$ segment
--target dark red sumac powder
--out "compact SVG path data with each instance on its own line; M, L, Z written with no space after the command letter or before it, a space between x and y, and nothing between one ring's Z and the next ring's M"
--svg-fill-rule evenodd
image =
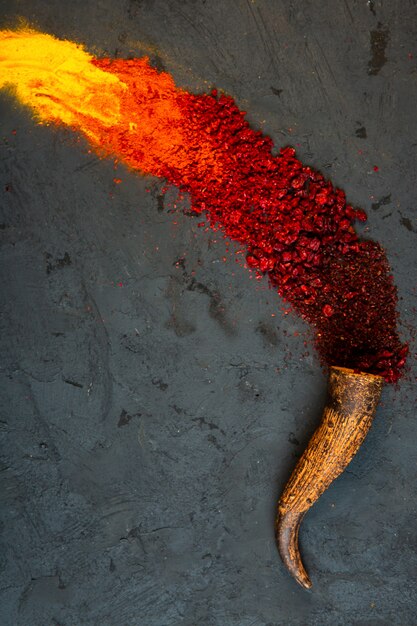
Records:
M344 192L336 188L318 172L300 162L292 148L283 148L278 156L272 156L273 140L251 129L232 99L214 94L210 96L189 96L183 103L204 134L209 133L215 141L222 172L220 179L208 178L202 181L189 181L185 188L190 192L194 210L206 212L212 226L220 226L226 236L247 246L247 266L268 274L271 284L315 330L316 346L326 364L343 366L382 375L388 382L397 381L409 348L400 342L397 331L397 294L384 251L378 243L360 239L352 226L355 220L366 221L366 213L347 204Z

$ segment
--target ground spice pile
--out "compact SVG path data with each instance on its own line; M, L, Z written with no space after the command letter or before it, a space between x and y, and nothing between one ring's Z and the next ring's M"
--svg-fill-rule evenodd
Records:
M317 171L300 163L291 147L282 148L277 156L272 155L273 144L270 138L251 128L232 98L217 93L194 95L176 87L171 76L153 69L147 59L119 60L95 59L76 44L31 31L3 31L0 35L3 55L0 61L0 86L12 82L20 100L32 107L41 122L65 123L82 132L103 154L115 156L134 168L163 178L190 194L193 211L204 214L208 224L247 248L246 262L249 267L268 275L271 284L314 329L317 349L324 362L382 375L388 383L400 378L408 350L398 337L397 294L384 251L378 243L359 238L353 227L355 220L366 221L366 213L347 204L344 192L336 188ZM17 65L18 71L11 73L6 70Z

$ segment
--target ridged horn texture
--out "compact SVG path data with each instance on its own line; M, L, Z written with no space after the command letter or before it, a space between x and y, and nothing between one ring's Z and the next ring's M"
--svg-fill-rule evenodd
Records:
M330 367L327 400L321 423L311 438L306 449L297 464L280 497L276 522L276 538L281 557L288 570L301 586L308 589L312 584L301 560L298 544L299 527L305 514L329 486L345 469L359 449L371 426L381 394L383 383L383 377L339 367Z

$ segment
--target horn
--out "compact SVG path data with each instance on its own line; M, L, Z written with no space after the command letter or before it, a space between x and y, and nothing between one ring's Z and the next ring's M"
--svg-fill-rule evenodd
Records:
M276 520L276 536L279 552L283 562L290 573L301 586L307 589L313 585L302 563L298 545L299 528L304 515L330 485L345 469L359 449L371 426L380 397L383 385L383 377L346 368L333 366L329 369L328 396L321 423L314 433L288 481L279 500L278 513Z

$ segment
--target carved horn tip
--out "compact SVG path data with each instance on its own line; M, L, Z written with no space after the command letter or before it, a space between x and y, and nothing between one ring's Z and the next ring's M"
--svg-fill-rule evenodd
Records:
M280 555L289 572L293 577L303 588L308 589L312 588L312 583L303 565L300 554L298 544L298 535L299 529L304 513L296 513L289 511L287 512L280 512L277 518L276 525L276 538Z

